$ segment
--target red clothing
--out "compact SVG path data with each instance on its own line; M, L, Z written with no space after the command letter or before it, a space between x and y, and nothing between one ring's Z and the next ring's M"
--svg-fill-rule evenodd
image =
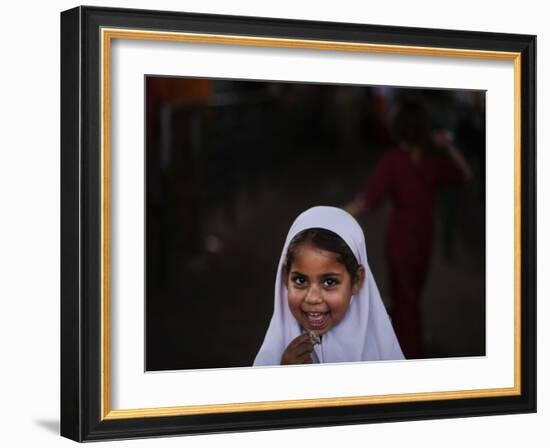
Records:
M422 356L421 344L420 317L418 303L425 281L431 255L433 234L433 214L435 194L439 189L463 183L464 178L461 172L450 160L428 152L422 153L419 162L412 162L411 153L398 148L385 153L367 182L363 191L363 197L368 208L375 208L385 197L391 201L393 208L386 234L386 254L391 292L393 325L407 358Z

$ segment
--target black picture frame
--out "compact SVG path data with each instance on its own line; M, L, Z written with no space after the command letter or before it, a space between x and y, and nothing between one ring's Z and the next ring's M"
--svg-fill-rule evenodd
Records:
M394 421L536 412L536 61L536 36L528 35L321 22L92 7L78 7L61 13L61 435L79 442L98 440L206 433L308 427ZM101 32L102 28L194 33L213 35L250 36L259 38L358 43L412 47L512 53L520 57L520 143L520 196L521 205L519 249L520 258L519 331L520 338L518 366L520 374L518 391L515 395L451 399L442 399L348 405L175 415L149 413L110 418L103 374L106 360L102 358L102 306L103 276L102 215L109 212L104 208L102 186L102 97Z

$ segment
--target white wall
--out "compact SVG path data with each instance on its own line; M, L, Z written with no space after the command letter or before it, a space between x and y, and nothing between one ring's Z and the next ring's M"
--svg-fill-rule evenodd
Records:
M57 0L49 2L5 3L2 8L0 89L1 138L0 149L0 180L3 208L0 238L2 293L3 308L0 329L2 368L0 372L0 410L2 426L0 437L4 446L17 446L37 443L55 446L69 446L72 442L58 437L59 391L59 75L59 12L79 4L74 2ZM381 3L341 0L333 2L305 1L202 0L112 1L86 2L93 5L191 11L196 12L412 26L538 34L538 140L539 316L539 413L535 415L507 416L366 425L316 429L263 432L119 442L118 445L141 446L184 446L197 447L219 445L240 447L289 444L331 446L356 443L375 446L393 446L399 444L423 445L427 447L461 447L486 443L498 446L517 446L525 442L530 446L545 446L550 438L548 402L549 396L544 379L548 356L543 358L542 348L549 345L549 332L542 329L542 321L550 318L542 299L548 295L549 267L543 265L545 255L549 253L550 240L542 230L548 226L549 203L544 196L550 185L543 175L550 167L548 154L543 150L548 144L544 124L548 118L549 97L545 81L549 59L546 40L550 33L547 17L543 10L544 3L529 0L493 3L467 0L459 2L425 1L386 1Z

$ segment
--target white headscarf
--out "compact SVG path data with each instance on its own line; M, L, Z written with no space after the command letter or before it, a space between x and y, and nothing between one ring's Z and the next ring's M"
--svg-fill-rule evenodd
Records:
M284 351L290 342L301 334L301 328L291 312L288 303L288 290L283 278L283 269L289 244L296 234L308 228L324 228L337 234L346 242L358 261L365 268L365 280L358 294L352 296L349 307L343 319L322 336L322 343L314 346L315 355L313 361L325 363L382 360L395 360L404 358L373 276L368 265L365 241L363 231L357 222L350 214L339 208L323 206L319 206L308 209L298 216L289 230L279 263L275 285L274 312L262 345L254 361L254 366L269 365L279 365Z

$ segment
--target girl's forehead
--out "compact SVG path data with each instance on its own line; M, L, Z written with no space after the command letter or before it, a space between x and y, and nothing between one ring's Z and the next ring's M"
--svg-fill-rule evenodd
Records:
M334 252L319 248L309 243L305 243L297 247L294 254L293 267L321 268L330 266L332 267L345 268L342 263L339 262L339 255Z

